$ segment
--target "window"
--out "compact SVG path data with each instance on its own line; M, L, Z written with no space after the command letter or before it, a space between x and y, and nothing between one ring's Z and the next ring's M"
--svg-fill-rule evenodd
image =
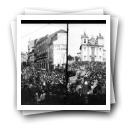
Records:
M101 49L100 47L100 51L101 53Z
M100 59L101 61L101 57L100 55Z
M84 51L86 51L86 47L84 47Z
M86 39L84 39L84 43L86 43Z
M86 56L84 56L85 61L86 60Z
M95 51L95 47L91 47L92 55L94 55Z

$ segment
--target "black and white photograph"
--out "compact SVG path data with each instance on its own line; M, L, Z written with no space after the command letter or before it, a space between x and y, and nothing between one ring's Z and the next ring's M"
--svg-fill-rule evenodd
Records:
M68 85L68 89L71 93L71 97L69 101L72 104L94 105L105 105L106 103L106 43L105 45L106 24L105 22L97 21L95 23L89 22L91 24L69 24L69 34L68 55L68 81L69 79Z
M87 110L110 110L110 43L110 29L110 25L109 16L104 16L106 17L100 15L96 16L92 15L78 16L73 15L49 16L43 16L18 16L17 25L18 29L17 40L17 54L18 58L17 60L18 64L17 69L18 82L17 87L18 88L17 95L17 100L18 109L25 110Z
M21 105L60 105L65 104L64 102L64 98L66 94L66 59L67 37L67 25L65 24L52 24L54 23L46 24L28 24L22 23L21 25L22 31L24 34L21 39L22 40L21 49Z

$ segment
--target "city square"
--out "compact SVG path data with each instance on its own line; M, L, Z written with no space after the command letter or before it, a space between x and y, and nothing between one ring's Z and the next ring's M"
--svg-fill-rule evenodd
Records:
M45 24L43 27L43 23L35 32L40 34L34 34L37 36L31 36L34 32L22 36L21 64L21 105L106 105L106 56L105 33L105 24L99 26L99 28L92 24ZM24 48L24 42L23 38L27 37L25 42L26 46Z

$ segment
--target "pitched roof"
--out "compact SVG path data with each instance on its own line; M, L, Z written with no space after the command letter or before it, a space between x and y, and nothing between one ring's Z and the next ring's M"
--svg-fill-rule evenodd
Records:
M62 30L59 30L55 32L48 37L48 42L47 40L48 44L48 45L52 42L55 36L59 33L67 33L67 31L60 29Z
M45 40L46 40L46 44L49 45L53 40L55 36L59 33L67 33L67 31L61 29L55 32L50 35L47 35L38 39L35 40L35 43L38 44L42 41Z
M38 44L44 40L46 40L48 37L48 35L44 35L46 36L40 38L36 40L37 45Z

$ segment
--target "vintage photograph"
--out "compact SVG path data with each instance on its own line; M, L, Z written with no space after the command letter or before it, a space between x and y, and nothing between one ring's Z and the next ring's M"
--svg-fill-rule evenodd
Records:
M106 31L106 22L99 24L69 24L69 34L68 51L68 81L69 79L68 86L68 92L69 90L71 96L70 97L69 103L71 104L96 105L105 105L106 103L106 42L105 44L106 35L105 37Z
M19 16L17 22L17 30L18 34L17 41L17 75L18 79L17 88L17 108L23 110L86 110L109 110L110 108L110 51L110 22L109 16L92 16L88 15L84 16L82 14L80 20L78 16L64 15L66 16L61 15L47 16L44 20L44 15L40 16Z
M65 104L64 102L64 98L66 94L66 63L67 35L67 25L65 24L23 24L22 22L21 26L22 30L21 45L21 105L50 105Z

